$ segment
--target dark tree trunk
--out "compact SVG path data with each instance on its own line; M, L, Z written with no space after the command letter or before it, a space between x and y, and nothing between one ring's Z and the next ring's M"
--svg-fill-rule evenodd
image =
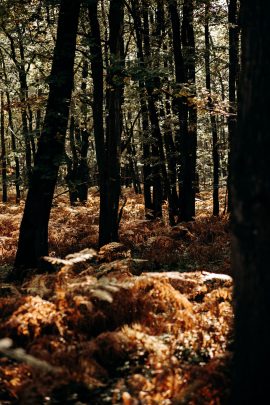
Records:
M12 152L14 153L15 167L15 178L16 198L16 202L17 204L20 200L21 196L20 187L20 166L19 159L17 155L17 151L15 134L14 129L13 119L12 115L10 97L9 92L6 92L7 103L8 117L9 127L11 134L11 142Z
M120 173L121 143L121 133L122 125L121 106L123 99L123 86L122 71L123 61L120 59L123 57L122 53L123 17L124 19L123 0L110 0L109 25L110 30L109 39L110 61L107 74L107 92L106 96L108 117L107 116L106 139L106 157L107 175L105 179L107 192L107 212L102 220L105 222L102 232L102 244L118 240L118 234L119 218L118 214L119 206L119 199L121 190Z
M140 111L131 125L128 125L128 121L130 121L132 117L132 114L128 113L128 117L125 120L125 127L124 132L126 133L127 139L123 142L121 142L121 155L126 149L129 162L126 166L126 181L122 182L122 184L126 184L127 187L129 187L133 184L134 190L136 194L142 194L141 184L139 171L137 163L136 149L134 143L134 127L140 116Z
M25 148L25 160L27 180L29 180L32 167L31 164L31 148L29 135L28 131L27 114L27 102L28 94L27 73L25 67L24 49L22 41L22 35L20 31L20 27L16 25L16 33L18 38L19 48L19 52L20 58L17 58L17 51L13 35L3 26L1 28L10 42L10 54L13 61L17 69L19 77L20 89L19 95L21 104L22 133L24 138Z
M236 133L237 119L237 101L236 97L238 76L238 52L239 38L238 15L238 0L230 0L228 7L229 38L229 101L230 105L229 105L228 130L228 142L229 146L228 157L228 182L227 186L228 190L228 211L230 212L232 208L231 203L231 151L233 139Z
M233 397L230 403L234 405L244 405L267 404L269 396L269 376L267 371L270 363L269 326L270 308L270 300L269 287L270 283L269 260L270 224L269 208L270 204L269 157L270 144L269 127L269 106L265 99L270 92L270 47L269 20L265 1L247 0L241 4L242 46L242 69L240 83L239 108L239 121L238 130L233 140L232 158L232 189L233 261L233 274L235 281L235 345Z
M36 158L36 162L31 176L27 198L21 226L17 253L15 263L16 269L20 267L32 268L37 266L40 257L48 254L48 225L52 203L53 196L60 164L63 159L64 152L65 136L67 127L71 94L73 82L73 71L80 4L80 0L61 0L60 7L58 25L57 36L50 79L50 88L43 130L39 140ZM20 278L20 273L15 270L13 276Z
M213 215L218 216L219 214L219 170L220 162L218 141L218 137L217 120L216 116L213 111L214 107L212 100L211 93L211 82L210 59L210 44L209 21L209 17L210 13L209 2L207 1L205 8L205 61L206 83L206 88L208 91L208 106L210 113L210 118L212 137L212 146L213 168Z
M21 111L22 123L22 128L26 151L25 150L26 162L26 168L27 180L29 181L32 168L32 163L31 140L31 136L30 129L28 125L27 109L29 108L28 101L28 92L27 73L25 63L25 54L23 40L21 31L18 25L17 30L19 49L20 59L17 63L18 68L19 72L20 90ZM35 150L33 150L33 158L35 155Z
M195 73L195 40L193 22L193 9L194 7L193 0L184 0L183 7L182 38L182 42L183 52L185 56L184 64L186 73L185 74L190 87L190 96L187 108L188 116L188 123L187 132L182 134L183 140L181 152L182 156L182 182L182 191L180 195L180 219L186 221L194 220L195 214L195 201L196 179L196 163L197 141L197 111L196 102L192 103L192 98L196 96L196 90L195 86L196 82Z
M103 111L104 90L103 75L103 62L101 41L100 28L97 13L97 1L88 1L89 18L91 30L90 46L91 60L91 65L93 84L93 119L96 155L99 173L100 201L99 232L99 246L103 246L107 237L105 231L106 228L107 203L106 172L106 162L105 139L104 134Z
M72 114L70 118L69 133L69 141L71 153L71 158L67 157L67 173L66 180L69 191L69 194L70 204L73 205L77 202L78 198L78 159L75 140L75 118L73 114Z
M82 118L82 123L83 127L80 132L80 159L78 169L78 174L80 180L78 190L78 196L81 203L86 204L88 197L89 173L89 169L88 164L87 157L89 145L89 133L87 127L87 111L86 98L87 100L86 91L86 82L88 75L88 63L85 59L83 63L82 74L82 81L81 86L82 96L81 94L82 102L81 110Z
M1 141L1 166L0 166L2 181L2 203L6 203L8 199L7 190L7 160L6 155L5 134L5 128L4 105L4 94L1 90L0 99L0 116L1 114L0 121L1 126L0 130L1 136L0 135Z
M161 149L160 148L160 141L162 146L162 140L159 123L155 102L155 97L153 93L155 85L155 78L151 77L145 81L145 87L147 91L148 99L148 109L151 126L151 132L153 140L151 147L152 171L153 200L153 205L152 209L154 218L162 217L163 186L161 174L162 164L160 156ZM145 58L146 62L144 67L150 67L149 64L151 57L150 29L149 24L149 15L147 5L143 3L143 41Z
M10 94L8 90L4 93L6 94L7 106L8 120L9 128L11 135L11 148L14 155L15 167L15 178L16 198L16 202L17 204L20 200L21 195L20 190L20 166L19 159L17 153L16 141L14 127L11 105ZM3 74L5 82L8 83L8 79L7 75L5 62L1 51L2 61Z
M152 173L150 161L151 158L149 137L150 131L148 110L147 106L145 90L145 84L143 79L139 79L139 93L141 110L142 120L142 130L143 138L142 142L143 150L143 162L144 200L146 216L152 211L153 207L153 203L151 191L152 181ZM134 25L136 37L137 53L139 63L139 67L143 70L145 66L143 47L143 31L141 17L141 11L137 0L132 0L132 14L134 21Z
M166 153L166 157L168 168L168 178L170 187L172 203L170 209L171 225L175 224L175 218L177 218L179 213L179 198L177 190L177 153L174 140L173 128L171 120L172 114L173 113L171 104L170 95L167 93L164 100L165 108L161 110L161 113L164 117L164 144ZM169 61L172 65L171 55L164 58L164 68L169 70ZM160 17L160 22L162 26L162 33L166 32L165 15L162 16L164 17ZM163 45L164 55L168 54L168 42L164 41ZM162 1L162 11L164 15L164 5Z
M122 44L123 12L123 0L111 0L110 4L109 19L110 36L109 40L110 60L110 66L108 67L106 103L107 101L106 140L104 135L103 114L103 99L104 95L103 74L103 63L99 23L97 16L97 1L92 2L88 2L92 39L90 44L91 58L91 65L93 81L93 106L94 128L97 160L99 171L100 199L99 242L99 246L118 240L118 228L119 222L118 211L121 186L120 181L121 130L122 125L121 120L121 106L123 95L122 69L121 54Z
M189 139L188 122L188 109L186 97L177 97L174 101L175 106L179 119L179 131L176 131L175 144L178 155L179 177L179 192L180 196L179 201L179 221L188 221L192 220L195 214L195 195L192 183L192 162L194 161L193 150L193 143L192 139ZM187 74L182 52L180 19L176 0L171 0L169 3L169 9L171 22L175 71L176 84L179 86L179 91L187 79Z

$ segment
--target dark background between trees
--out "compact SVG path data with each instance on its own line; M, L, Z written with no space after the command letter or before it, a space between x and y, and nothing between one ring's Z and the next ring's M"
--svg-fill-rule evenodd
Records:
M71 204L86 202L88 186L97 186L100 193L99 245L118 240L121 186L133 186L137 193L143 192L147 219L162 218L162 203L167 200L170 225L195 218L195 194L203 189L213 188L213 215L233 210L233 248L236 307L236 343L234 404L252 404L262 401L262 395L267 389L267 375L262 373L263 363L267 368L269 361L267 323L269 308L267 261L269 234L268 218L269 182L266 166L268 148L266 99L269 83L269 38L264 3L247 1L240 5L239 1L144 0L78 1L27 1L5 0L0 5L1 119L1 159L2 201L7 202L14 188L17 202L28 188L13 277L20 278L20 267L36 267L40 256L48 254L48 225L55 187L68 188ZM220 187L227 187L226 202L218 200ZM240 33L242 38L242 58L240 63ZM237 130L237 103L240 112ZM239 73L242 68L242 73L239 93Z

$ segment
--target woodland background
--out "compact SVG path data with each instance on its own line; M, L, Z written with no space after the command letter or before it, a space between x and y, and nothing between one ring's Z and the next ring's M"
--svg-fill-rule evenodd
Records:
M267 253L269 240L267 204L270 195L266 158L268 148L266 103L262 96L269 87L269 42L263 2L228 0L60 0L3 0L0 5L0 114L2 203L0 207L1 320L0 333L0 403L45 404L69 403L102 404L259 404L267 390L267 378L259 373L270 358L267 342L268 297ZM234 322L232 303L233 278L234 282Z

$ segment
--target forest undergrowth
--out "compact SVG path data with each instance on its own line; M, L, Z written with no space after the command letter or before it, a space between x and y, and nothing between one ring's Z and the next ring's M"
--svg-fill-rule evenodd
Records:
M169 227L165 213L164 220L145 220L142 196L137 196L129 190L124 191L123 208L119 243L111 243L98 251L98 193L93 189L85 206L69 206L66 194L55 199L50 222L50 256L44 260L46 272L37 271L27 277L23 284L7 284L4 279L14 260L23 204L0 204L0 261L2 282L0 292L0 404L110 404L139 405L166 404L216 405L228 403L230 382L230 368L232 353L232 284L229 255L230 250L228 217L211 217L211 195L207 193L198 194L196 221Z

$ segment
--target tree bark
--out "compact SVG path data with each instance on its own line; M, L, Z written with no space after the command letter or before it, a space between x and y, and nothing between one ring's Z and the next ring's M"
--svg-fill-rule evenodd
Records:
M180 152L182 165L180 174L182 187L180 198L180 219L186 221L194 220L195 214L195 201L196 179L196 164L197 142L197 110L196 103L192 100L196 95L195 60L195 39L193 21L193 17L194 7L193 0L184 0L183 7L182 33L181 35L183 52L185 56L184 63L186 79L188 81L190 97L184 101L187 105L185 108L188 114L187 121L187 128L182 134L182 140L180 140L182 147ZM186 129L186 123L184 127Z
M106 108L108 113L106 131L106 159L107 175L105 178L107 193L107 211L103 218L104 224L102 231L102 245L114 241L118 241L118 233L119 219L118 215L120 194L121 190L120 173L121 143L121 134L122 126L121 107L123 99L122 58L123 57L122 50L123 20L124 16L123 5L123 0L110 0L109 25L110 30L109 37L110 63L107 74L107 92L106 96L107 104Z
M237 97L236 97L238 77L238 46L239 38L238 15L238 0L230 0L228 7L229 38L229 106L228 129L228 178L227 182L228 194L228 212L231 212L232 207L231 194L231 152L232 147L233 139L236 133L237 125Z
M150 135L149 117L146 99L145 82L141 77L139 80L139 94L141 110L142 122L142 136L143 160L144 198L145 209L146 217L152 212L153 208L153 202L151 190L152 182L152 171L150 162L151 158L150 148L149 133ZM136 38L137 52L138 61L140 69L143 71L145 67L145 59L143 49L143 32L141 16L141 11L137 0L133 0L131 4L132 4L132 9L131 9L134 22L134 26Z
M99 229L99 246L104 245L107 238L106 231L106 217L108 209L107 206L108 202L107 199L106 176L107 178L106 165L105 136L104 129L104 124L103 120L104 116L103 111L104 91L103 74L103 61L100 28L97 13L97 0L88 2L88 8L91 33L90 41L91 65L93 84L93 119L96 155L99 174L100 202Z
M10 96L8 90L6 93L7 104L8 116L9 127L11 134L11 142L12 152L14 153L15 167L15 179L16 199L16 203L19 203L21 197L20 184L21 180L20 175L20 164L19 159L17 153L17 148L15 134L14 129L13 118L12 114Z
M32 268L37 266L40 257L48 254L48 225L52 203L53 196L60 164L63 158L65 141L65 136L67 127L71 94L73 82L73 71L80 4L80 0L61 0L60 7L56 42L50 79L50 88L43 130L39 140L36 158L36 162L30 180L28 193L21 225L18 247L15 263L14 277L21 277L18 271L18 267Z
M210 119L212 136L212 147L213 169L213 215L218 217L219 213L219 170L220 162L218 140L218 135L217 120L216 116L213 111L214 105L212 101L211 92L211 81L210 58L210 44L209 21L210 10L209 6L210 4L208 0L205 5L205 23L204 27L205 41L205 58L206 88L208 91L208 106L210 115Z
M4 103L4 94L1 90L0 99L0 116L1 114L0 121L1 126L0 130L1 136L0 135L1 141L1 163L0 170L1 168L2 186L2 202L5 203L8 201L7 188L7 159L6 155L5 134L5 126L4 107L3 109Z
M266 99L270 91L270 50L269 19L266 9L266 1L259 0L255 2L251 0L247 0L241 4L242 44L242 69L240 82L239 117L238 130L233 140L232 157L232 206L233 248L232 252L233 260L233 273L235 281L235 342L234 379L232 405L250 405L267 403L269 395L269 377L267 372L270 361L269 328L270 300L269 287L270 283L269 260L270 221L269 208L270 204L269 159L270 142L269 131L269 107Z
M16 198L16 202L17 204L20 200L21 195L20 188L20 164L19 159L17 153L16 141L14 127L11 105L10 94L8 90L7 89L5 93L6 95L7 105L8 121L11 138L11 148L14 155L15 167L15 178ZM2 62L3 74L6 85L8 82L8 78L6 68L5 59L4 59L2 51L0 51Z
M196 161L193 150L194 142L193 138L189 139L188 120L188 111L187 100L185 96L178 96L174 101L178 116L179 122L179 129L176 133L175 144L178 155L179 176L179 216L178 221L188 221L192 220L195 214L195 195L193 181L193 170L195 171L194 161ZM175 0L169 0L169 10L171 22L175 71L175 76L178 93L179 92L188 79L188 76L183 55L180 20L177 3Z

